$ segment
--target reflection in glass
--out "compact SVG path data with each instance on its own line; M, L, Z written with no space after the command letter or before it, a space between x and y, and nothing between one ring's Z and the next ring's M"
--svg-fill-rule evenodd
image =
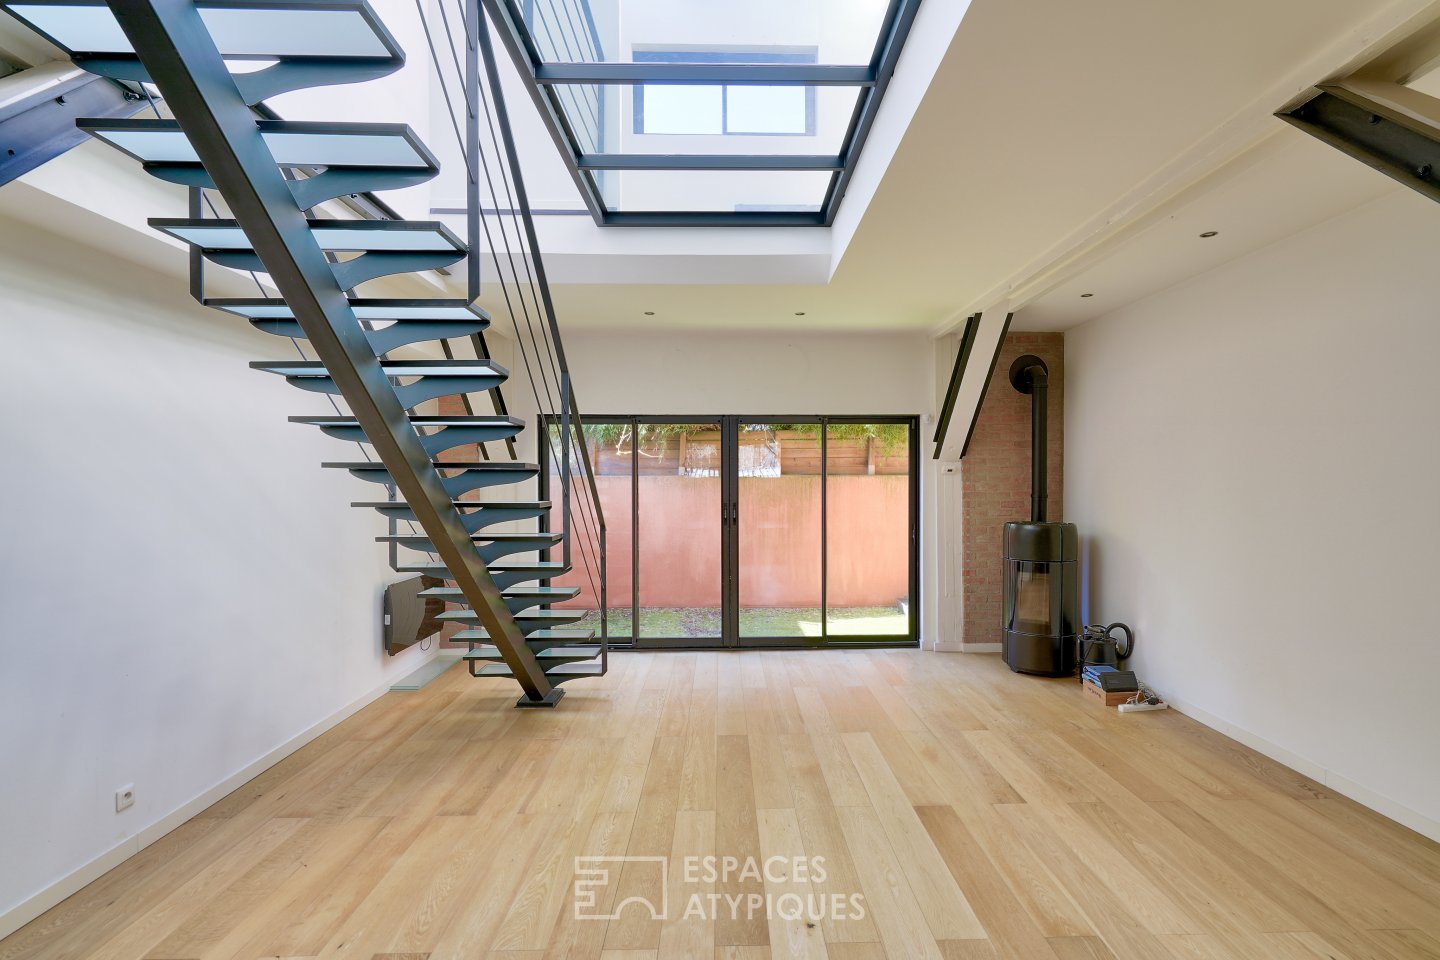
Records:
M820 565L821 495L820 425L740 423L738 431L738 545L739 633L741 637L820 637L821 573Z
M831 423L827 429L827 602L828 632L833 637L903 635L909 633L910 587L910 495L909 424Z
M628 641L632 636L632 591L631 454L611 441L622 428L618 425L587 422L584 427L585 440L596 471L595 480L606 525L606 552L608 636L612 640ZM553 586L580 587L579 597L554 606L585 609L588 615L573 628L600 630L599 604L598 535L589 492L577 455L573 450L571 469L574 480L571 505L572 547L572 572L551 582ZM551 529L559 529L562 523L559 427L551 426L550 498L552 502ZM551 560L561 560L560 550L553 550Z
M719 639L722 635L722 553L720 445L720 424L641 424L623 442L634 446L638 462L640 638L693 639Z

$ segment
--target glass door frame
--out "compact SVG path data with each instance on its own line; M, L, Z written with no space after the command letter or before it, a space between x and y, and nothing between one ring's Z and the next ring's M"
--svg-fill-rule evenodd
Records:
M902 415L828 416L812 415L771 415L586 415L585 424L630 424L634 432L631 454L631 637L610 637L611 648L705 650L728 649L820 649L914 647L919 646L920 576L920 496L919 417ZM738 468L739 428L741 424L814 424L820 427L820 635L815 637L740 637L739 481ZM640 587L643 575L640 563L640 487L638 427L649 424L720 425L721 491L718 521L721 525L721 636L713 638L640 636ZM908 424L908 572L909 598L906 635L830 635L829 630L828 585L828 433L831 424ZM539 479L541 500L549 499L551 460L545 456ZM540 430L549 429L545 417L541 417Z

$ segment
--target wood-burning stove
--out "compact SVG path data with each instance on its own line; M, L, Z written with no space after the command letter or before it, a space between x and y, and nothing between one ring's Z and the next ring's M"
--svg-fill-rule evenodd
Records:
M1039 357L1024 354L1013 363L1008 374L1014 388L1032 397L1032 514L1030 522L1007 522L1004 531L1003 570L1002 652L1012 671L1051 676L1067 676L1074 673L1079 631L1078 531L1074 524L1046 521L1048 368Z

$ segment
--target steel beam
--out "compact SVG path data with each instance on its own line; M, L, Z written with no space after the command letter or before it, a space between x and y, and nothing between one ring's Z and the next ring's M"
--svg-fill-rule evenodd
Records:
M608 211L600 221L606 226L665 227L726 227L793 226L818 227L825 226L824 212L794 211L680 211L676 212L654 211Z
M854 117L845 139L845 165L833 182L823 205L825 227L833 224L879 109L918 11L920 0L892 0L885 27L873 55L871 67L874 83L870 88L861 92Z
M542 62L535 65L534 76L540 85L573 84L691 84L835 86L871 87L877 83L875 67L870 65L850 66L818 64L669 63L570 63Z
M1399 84L1382 81L1353 79L1320 86L1312 98L1290 111L1277 114L1279 118L1429 198L1440 201L1440 100Z
M127 118L147 107L144 99L115 82L92 75L69 63L55 62L0 78L0 185L10 182L88 140L90 136L76 127L76 120L88 117Z
M340 284L260 135L257 126L191 0L109 0L119 22L277 286L394 481L470 605L494 640L531 704L554 703L560 695L540 669L483 562L370 346Z
M539 55L522 23L516 19L516 12L509 0L481 0L484 8L496 25L501 41L521 74L522 79L591 215L597 224L604 223L605 205L594 178L579 168L577 141L565 118L564 109L553 99L553 91L539 84L536 78Z
M837 155L711 154L680 155L676 154L585 154L578 159L578 166L583 170L685 170L726 171L733 170L778 171L804 170L835 171L844 168L843 158Z

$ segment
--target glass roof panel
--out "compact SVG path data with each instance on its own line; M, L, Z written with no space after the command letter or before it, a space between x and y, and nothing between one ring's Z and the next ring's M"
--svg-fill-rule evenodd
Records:
M582 154L648 154L835 155L842 152L861 88L842 86L689 85L648 83L644 84L558 84L553 91Z
M741 171L645 170L641 171L597 171L595 177L607 210L614 212L693 212L758 213L781 212L815 213L820 211L834 174L823 171Z
M567 63L606 62L655 62L657 53L670 62L710 62L717 53L729 58L720 62L775 63L777 56L805 56L800 62L840 65L869 64L889 8L888 0L726 0L722 2L678 2L674 0L512 0L527 26L542 60Z
M827 225L832 222L921 0L497 0L507 8L502 28L511 34L508 46L540 101L544 115L597 223Z

